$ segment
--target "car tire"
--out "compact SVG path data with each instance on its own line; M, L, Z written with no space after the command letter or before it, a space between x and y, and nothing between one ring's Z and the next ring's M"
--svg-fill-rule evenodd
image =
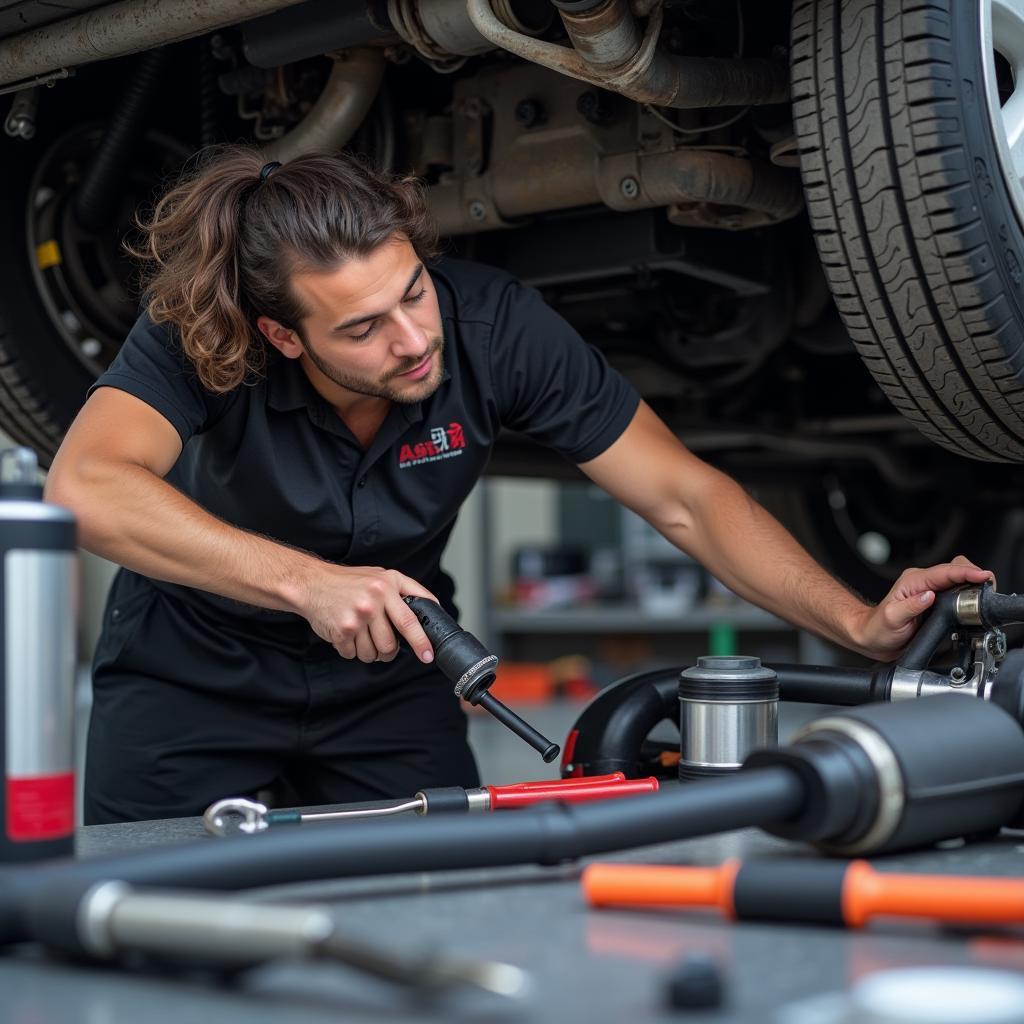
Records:
M34 448L42 466L48 467L65 432L84 401L91 384L113 358L138 314L138 269L122 247L137 207L152 201L162 183L181 168L193 149L162 130L147 127L133 140L132 159L123 169L109 217L96 232L80 226L74 211L80 188L108 127L90 114L112 102L108 75L82 76L74 95L66 83L40 99L36 133L30 140L0 137L0 164L3 168L4 195L0 208L0 264L5 270L0 296L0 429L16 442Z
M806 199L820 257L841 316L860 355L893 404L927 437L959 455L995 462L1024 462L1024 192L1017 177L1006 173L999 149L1009 144L995 129L1003 121L996 89L997 61L992 55L991 15L1005 13L1005 0L932 0L928 5L902 0L798 0L793 8L791 54L794 121ZM1024 104L1024 80L1011 98ZM1024 25L1021 21L1018 53L1024 55ZM1007 45L1017 48L1016 24Z
M0 428L16 442L33 447L43 465L48 465L64 432L81 403L92 378L84 365L69 352L43 305L32 269L38 254L30 248L26 219L33 171L46 147L41 141L5 140L3 147L4 201L0 205L0 266L4 266L4 283L0 295Z

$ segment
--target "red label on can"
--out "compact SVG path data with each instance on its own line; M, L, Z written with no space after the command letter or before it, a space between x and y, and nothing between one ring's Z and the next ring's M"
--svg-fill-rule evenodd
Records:
M39 841L68 837L74 830L74 773L69 773L20 778L8 778L6 784L6 836L12 841Z

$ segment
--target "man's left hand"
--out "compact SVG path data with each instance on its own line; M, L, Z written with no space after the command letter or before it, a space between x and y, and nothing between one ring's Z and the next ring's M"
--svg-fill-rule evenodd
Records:
M920 624L920 616L931 608L939 591L966 584L979 584L995 580L992 573L977 566L964 556L958 555L950 562L924 569L914 568L904 571L886 597L866 615L859 631L857 647L866 655L878 660L894 661L907 645Z

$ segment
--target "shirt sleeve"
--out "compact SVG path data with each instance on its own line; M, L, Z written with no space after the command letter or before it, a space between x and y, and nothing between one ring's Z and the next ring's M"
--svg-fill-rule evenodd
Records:
M89 389L89 394L102 387L113 387L131 394L148 404L167 419L178 432L184 445L194 435L200 433L218 419L232 398L231 394L217 395L204 388L186 357L173 327L167 324L155 324L145 312L134 325L121 349L109 367Z
M583 340L569 324L544 302L537 290L512 281L502 295L494 325L491 346L492 386L497 397L502 426L526 435L578 464L599 456L619 438L631 422L641 399L630 383L609 365L602 354Z

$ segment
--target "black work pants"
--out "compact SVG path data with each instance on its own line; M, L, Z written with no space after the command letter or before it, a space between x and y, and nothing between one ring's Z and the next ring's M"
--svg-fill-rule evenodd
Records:
M215 799L251 795L262 789L283 787L297 806L410 796L425 786L479 786L477 768L466 741L466 718L445 677L404 651L394 663L366 666L343 659L327 647L326 657L304 658L233 635L198 618L194 611L152 589L135 587L133 593L112 594L94 663L93 704L88 738L83 817L90 824L198 815Z

